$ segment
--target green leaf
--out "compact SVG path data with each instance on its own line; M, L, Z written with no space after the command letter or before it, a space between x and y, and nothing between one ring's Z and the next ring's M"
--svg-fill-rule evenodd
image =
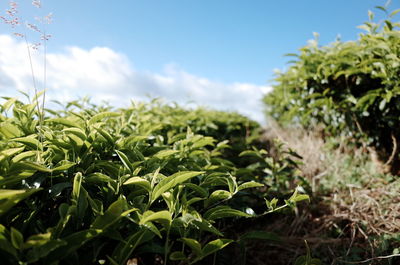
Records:
M118 117L122 115L121 114L117 112L101 112L103 113L99 113L93 116L88 122L89 125L92 125L97 122L106 118L114 117Z
M263 187L264 185L265 184L258 183L254 181L249 181L251 182L246 182L238 186L238 191L239 191L250 188L259 187Z
M177 153L179 153L179 151L175 150L162 150L158 152L153 156L160 159L164 159L165 158L173 155Z
M233 240L227 239L217 239L208 243L203 247L202 252L203 252L202 255L204 257L209 255L219 250L220 250L228 245L233 242Z
M25 161L21 162L13 163L10 168L10 172L19 172L28 170L32 170L37 171L51 173L52 171L52 170L40 164L33 162L28 161Z
M217 190L213 192L212 192L208 199L205 202L205 207L207 207L218 201L227 199L231 197L232 195L231 193L225 190Z
M107 131L100 128L96 128L95 126L96 131L107 141L109 145L114 146L115 142L114 139Z
M392 11L389 16L389 17L393 17L394 16L398 13L400 12L400 9L395 9L397 10Z
M37 151L26 151L24 152L23 152L13 157L12 160L13 163L16 163L22 160L26 160L24 159L32 157L36 155L37 155Z
M51 119L48 119L43 122L52 123L54 123L63 125L67 127L72 127L81 128L83 127L79 124L73 121L69 120L65 118L55 118Z
M52 239L42 244L35 246L30 250L28 251L27 256L27 260L29 263L33 263L38 261L38 260L47 256L54 250L62 246L68 245L67 244L67 242L63 240L59 239Z
M36 136L29 136L25 137L15 138L10 141L12 141L24 144L24 145L29 147L30 148L34 150L38 150L40 145L40 142L34 137Z
M121 140L118 145L120 147L125 147L125 146L133 144L141 141L149 139L148 138L148 136L140 135L132 135L122 139Z
M195 184L191 183L185 183L184 185L190 189L194 191L202 197L204 198L209 196L207 195L209 195L207 190L206 189L199 186Z
M25 147L22 147L18 148L12 148L6 149L0 152L0 161L1 161L20 152L25 149L23 148Z
M202 218L201 221L197 220L193 220L192 223L197 226L200 230L205 231L212 233L221 237L224 235L217 229L208 221Z
M25 249L42 245L46 243L50 240L51 234L49 231L48 233L40 234L36 234L29 237L24 244L23 247Z
M135 185L139 186L143 188L147 191L150 192L151 190L151 186L150 182L143 178L139 177L131 177L122 184L125 185Z
M10 209L22 200L43 189L39 189L19 190L12 190L0 189L0 216L7 212Z
M297 197L291 198L292 203L293 202L299 202L304 200L308 200L309 201L310 199L308 195L304 194L300 194L296 196Z
M82 182L83 177L81 172L77 172L79 173L76 173L73 181L72 198L72 201L73 199L75 206L78 203L79 199L81 193L80 193Z
M256 157L258 158L262 158L262 157L259 152L252 150L244 150L246 151L242 151L239 155L239 157L248 156Z
M5 227L1 223L0 226L0 249L8 253L17 258L17 252L12 243L10 242L9 237L9 233Z
M233 240L227 239L217 239L208 243L203 247L201 255L195 258L191 264L195 263L201 260L207 256L216 252L222 249L228 245L233 242Z
M63 161L61 162L63 163L58 163L61 165L58 165L54 168L52 170L53 172L62 171L68 170L70 168L76 165L76 163L65 160Z
M104 230L115 223L122 218L126 216L130 213L134 211L135 211L139 210L135 208L131 209L128 209L128 206L126 200L122 198L121 198L111 204L108 208L103 215L98 216L92 224L91 227L92 229L101 230L99 229Z
M167 228L170 227L172 220L171 215L168 211L164 210L165 211L152 212L154 211L147 211L145 212L140 220L139 224L142 225L143 225L149 222L158 222L160 223Z
M151 222L147 222L147 223L143 225L146 228L150 231L155 235L157 235L161 240L162 238L162 236L158 228Z
M310 199L308 195L304 194L298 194L298 188L296 188L294 192L291 197L290 197L288 201L295 203L305 200L311 201L310 200Z
M151 196L151 202L153 202L163 193L169 190L177 185L182 183L196 176L200 175L204 173L203 171L182 171L174 174L164 179L157 184L154 189Z
M2 178L0 178L0 187L4 187L6 188L13 187L11 186L17 184L21 183L21 181L34 175L35 171L31 170L25 170L25 171L17 173L14 172L13 174L8 177Z
M189 238L181 238L180 240L184 242L186 245L190 247L196 256L201 256L202 254L202 249L201 245L197 240Z
M16 229L12 227L11 226L11 231L10 229L11 235L11 241L13 246L17 249L22 249L22 246L24 241L22 233L20 232Z
M385 7L381 6L375 6L375 8L376 8L386 13L387 13L387 11Z
M207 136L203 137L202 137L198 140L196 140L192 146L194 148L199 148L209 145L209 146L213 146L215 141L215 139L211 137Z
M110 182L115 183L116 181L116 180L104 174L97 172L90 174L89 176L85 177L85 183L100 183L98 184L104 183L108 183Z
M63 132L66 133L72 134L78 137L82 140L86 140L87 138L86 134L85 134L84 130L83 130L80 128L72 127L74 128L67 128L63 129Z
M5 111L9 110L12 105L14 105L17 100L17 98L12 98L8 99L5 103L4 102L2 106Z
M4 122L0 124L0 133L1 133L8 139L9 139L21 136L22 134L22 132L14 125L10 123Z
M134 170L132 163L131 163L126 155L121 151L115 150L115 151L124 165L129 171L130 172L132 173Z
M183 252L179 251L174 251L176 252L172 252L169 256L169 259L175 261L186 260L187 258L185 254Z
M230 208L229 206L219 206L209 210L204 214L204 218L211 221L212 220L231 217L250 217L252 216L248 214L238 210Z

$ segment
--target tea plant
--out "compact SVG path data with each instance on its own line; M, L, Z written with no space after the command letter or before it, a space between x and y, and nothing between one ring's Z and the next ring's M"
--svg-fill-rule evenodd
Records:
M273 92L267 95L264 99L268 109L266 113L282 123L291 124L300 124L307 128L323 124L329 135L346 135L369 147L371 152L377 152L378 159L382 161L384 171L390 171L395 174L400 168L398 156L398 148L400 137L399 125L400 110L398 102L400 98L400 48L400 23L391 21L400 10L396 10L389 14L387 19L380 23L374 23L374 13L369 13L370 21L359 27L367 32L360 35L358 40L345 42L337 41L328 46L320 47L316 39L301 49L299 54L292 54L295 58L287 71L278 74ZM384 7L378 7L382 10L388 13Z
M0 110L0 258L6 264L126 264L130 259L155 260L158 256L164 264L193 264L217 252L236 240L228 238L218 228L222 221L241 217L248 218L258 216L248 207L236 207L243 199L246 190L263 186L263 180L240 175L241 165L248 166L249 161L234 156L251 147L257 134L258 125L239 115L201 109L186 110L176 106L164 105L156 101L150 104L139 103L125 109L114 110L106 106L98 106L85 102L74 101L67 104L63 110L48 110L42 126L38 126L40 113L36 109L37 100L27 105L14 98L6 98ZM260 202L265 205L265 210L257 215L264 215L293 205L297 202L309 198L297 190L282 205L275 199Z

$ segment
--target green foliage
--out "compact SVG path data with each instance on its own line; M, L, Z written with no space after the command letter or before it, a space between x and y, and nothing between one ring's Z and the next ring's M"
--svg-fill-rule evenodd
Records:
M299 54L290 54L295 57L287 71L278 74L276 78L273 92L265 96L264 101L267 107L267 114L283 124L300 124L306 128L322 124L328 133L335 135L345 135L359 140L373 147L378 151L383 159L388 159L393 150L393 142L400 140L399 120L400 114L400 107L398 103L400 99L400 23L391 21L398 9L390 14L388 18L380 23L373 23L373 14L370 12L370 21L359 27L367 32L360 34L358 41L345 42L337 41L328 46L319 46L317 40L313 40L306 46L300 49Z
M250 207L242 207L244 195L249 193L249 188L264 187L263 180L252 175L263 171L267 164L246 169L252 162L238 155L257 143L259 125L237 114L211 111L203 109L187 110L154 102L150 104L135 104L128 108L114 111L107 107L93 105L88 102L71 102L61 111L48 110L42 126L38 126L38 115L34 104L25 104L15 99L7 98L1 109L0 124L0 258L6 264L93 264L97 263L123 264L136 255L164 255L164 262L193 264L217 252L231 243L218 228L223 220L256 216L244 211ZM277 205L276 201L261 215L293 205L298 201L308 198L296 191L283 205ZM280 173L273 176L278 179Z

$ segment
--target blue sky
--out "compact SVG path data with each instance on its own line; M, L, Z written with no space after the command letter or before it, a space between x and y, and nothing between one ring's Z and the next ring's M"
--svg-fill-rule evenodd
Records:
M48 44L48 53L54 57L52 62L56 65L59 59L87 57L92 61L90 65L112 61L117 65L121 61L126 75L133 75L137 77L124 80L138 82L142 87L130 88L129 96L141 98L145 91L150 91L152 96L161 96L169 100L181 101L201 99L199 103L222 109L226 106L230 110L247 111L239 104L245 92L250 91L248 96L260 98L273 77L273 69L284 69L287 59L284 54L294 52L313 38L313 32L320 33L320 44L328 44L340 35L343 41L356 39L360 30L355 28L368 19L366 11L371 10L376 13L377 19L382 18L382 12L373 8L377 5L384 5L386 0L304 0L300 1L236 0L153 0L108 1L98 0L50 0L42 1L42 10L31 8L29 0L19 0L20 12L26 18L41 14L53 13L54 21L46 30L53 35ZM69 79L69 96L74 96L72 84L90 86L90 82L81 76L74 82ZM260 105L248 107L247 114L259 120L263 118L255 112L261 112ZM76 95L81 96L83 92L96 98L96 92L82 87ZM219 100L208 100L206 94L213 94L220 90ZM0 34L10 34L11 30L4 25L0 25ZM393 0L389 10L400 8L400 0ZM1 0L0 10L6 10L9 1ZM97 47L107 54L103 58L99 49L90 56L86 56ZM190 90L192 82L197 82L193 87L196 92L185 91L185 84ZM63 84L60 78L55 86L62 90ZM106 88L101 87L102 98L107 97ZM242 92L228 94L232 87ZM80 49L83 53L71 52L72 48ZM236 96L235 106L228 103ZM120 83L111 83L121 86L123 81L119 75ZM250 99L242 103L255 104ZM71 71L67 69L54 69L54 72L62 70ZM182 89L173 89L174 84ZM162 84L170 84L166 89ZM107 67L114 67L108 62ZM84 64L80 58L79 64ZM186 98L181 94L188 94Z

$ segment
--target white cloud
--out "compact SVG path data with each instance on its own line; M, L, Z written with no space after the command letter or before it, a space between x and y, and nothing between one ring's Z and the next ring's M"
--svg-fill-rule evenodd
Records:
M151 97L159 97L182 104L193 102L200 105L222 110L237 111L263 123L263 118L261 98L266 93L270 91L270 87L244 83L223 83L214 81L188 73L175 64L167 64L161 73L155 73L135 70L127 57L106 47L95 47L89 50L85 50L78 47L69 47L62 53L53 53L47 54L47 94L49 98L65 101L87 96L91 97L94 102L108 101L115 106L125 106L132 100L145 100ZM6 35L0 35L0 96L13 96L18 95L17 89L33 94L32 77L25 43ZM39 83L38 87L42 88L41 82L43 73L43 58L40 58L40 54L32 54L34 69Z

